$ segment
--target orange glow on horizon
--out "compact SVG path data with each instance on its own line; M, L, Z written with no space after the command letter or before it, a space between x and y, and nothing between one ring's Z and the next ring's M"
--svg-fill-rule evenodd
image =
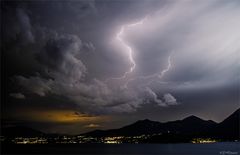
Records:
M25 111L21 113L17 113L13 116L15 117L18 118L21 118L27 121L45 122L60 123L90 123L106 121L110 118L106 116L102 116L90 115L81 113L71 110L37 110L27 110L27 112Z

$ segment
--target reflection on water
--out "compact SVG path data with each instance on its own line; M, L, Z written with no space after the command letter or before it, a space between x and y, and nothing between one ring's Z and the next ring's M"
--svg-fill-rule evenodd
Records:
M3 146L3 152L10 154L74 154L83 155L81 154L88 155L129 155L127 154L134 155L172 155L240 155L240 142L225 142L223 143L199 144L192 144L188 143L178 144L93 144L59 145L21 145Z

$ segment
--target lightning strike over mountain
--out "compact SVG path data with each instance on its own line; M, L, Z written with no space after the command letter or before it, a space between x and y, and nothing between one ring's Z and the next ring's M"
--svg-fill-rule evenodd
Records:
M222 146L229 146L231 139L234 147L227 149L234 151L239 139L238 132L231 133L229 129L236 129L236 124L230 119L234 126L229 126L228 122L223 127L226 118L234 111L240 108L240 71L240 42L240 0L97 0L36 0L1 0L1 37L0 41L2 58L0 72L2 85L1 86L1 130L4 131L0 138L3 145L3 154L20 153L30 154L32 146L27 146L22 149L21 145L16 145L17 149L12 149L12 143L33 142L31 137L40 143L45 142L50 138L51 143L66 143L66 150L62 144L60 150L81 155L95 153L95 155L104 154L107 150L100 148L94 144L85 149L74 147L70 150L67 143L103 142L163 142L163 137L173 137L173 142L192 139L182 136L186 133L175 133L151 136L158 125L151 129L148 121L143 121L144 130L140 127L129 128L129 124L146 119L153 119L154 123L181 120L189 115L196 115L205 120L214 120L210 122L211 130L202 136L196 137L196 142L213 137L220 141L227 140L229 144L221 144L214 152L218 153ZM103 146L116 154L125 154L122 152L134 152L138 154L143 151L142 146L124 147L120 150L113 146ZM178 150L168 149L168 144L166 149L156 148L156 154L172 154L165 149L170 151L191 153L195 145ZM47 144L41 147L41 152L51 153L57 149L58 145L52 149ZM127 125L124 131L129 138L114 138ZM67 140L60 138L55 139L50 134L67 136ZM220 124L216 123L216 134L212 131L214 122L222 122ZM147 139L134 137L140 135L150 135ZM92 138L79 138L78 135L92 136ZM154 153L151 146L149 151L144 148L144 152ZM183 126L188 132L191 124ZM201 151L210 155L214 150L211 149L209 153L204 150ZM105 131L112 128L115 134ZM20 140L16 137L25 137ZM11 130L18 133L7 132ZM164 131L169 130L164 126ZM217 132L222 134L217 137Z

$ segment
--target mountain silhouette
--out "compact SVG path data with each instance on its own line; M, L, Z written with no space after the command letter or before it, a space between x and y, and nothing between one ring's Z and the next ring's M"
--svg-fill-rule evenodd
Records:
M142 134L149 135L155 134L174 133L190 134L194 133L196 134L208 129L208 128L213 126L217 124L216 123L212 121L206 121L199 118L195 116L191 116L181 120L174 121L163 123L146 119L144 120L140 120L132 124L123 127L118 129L104 130L97 130L83 134L85 135L97 137L108 136L131 136L144 135Z
M240 139L240 109L237 110L224 120L216 126L215 130L214 131L215 135L219 136L219 137L227 139L231 139L235 138L236 139Z
M148 119L142 120L137 121L133 123L118 129L102 130L96 130L82 134L80 135L95 137L120 136L128 136L151 135L147 142L155 142L159 143L164 142L162 143L175 142L189 142L193 138L201 137L221 139L222 140L240 140L240 127L239 129L240 123L240 108L234 112L221 122L219 123L209 120L204 120L198 117L194 116L190 116L185 118L181 120L171 121L163 123L157 121L153 121ZM20 137L18 136L27 137L32 137L43 136L50 137L59 136L58 134L54 135L50 134L46 134L40 131L32 129L27 127L19 126L9 127L2 128L1 135L8 137Z
M161 135L161 137L168 138L171 136L177 137L182 139L182 137L190 138L199 137L206 137L219 138L228 140L232 140L239 139L239 128L240 108L220 123L217 123L211 120L204 120L198 117L194 116L190 116L181 120L172 121L164 123L153 121L147 119L138 121L132 124L123 127L118 129L102 130L95 130L81 135L97 137L116 136L127 136L150 135Z

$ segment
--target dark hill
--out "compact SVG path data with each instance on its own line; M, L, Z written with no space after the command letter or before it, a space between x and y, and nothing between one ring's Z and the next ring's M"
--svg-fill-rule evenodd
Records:
M41 136L45 135L44 133L37 130L35 130L31 128L20 126L15 126L13 127L8 127L2 128L1 135L9 137L30 137Z
M216 134L222 138L229 139L240 139L240 109L237 110L224 120L220 123L217 126L215 130L215 134Z
M190 116L182 120L172 121L164 123L153 121L147 119L138 121L132 124L123 127L118 129L104 130L96 130L82 135L97 137L112 136L131 136L144 135L142 134L149 135L154 135L152 134L160 135L165 138L169 138L171 136L180 138L185 137L189 138L192 137L208 137L217 138L225 140L233 140L240 139L239 135L240 130L239 126L240 122L240 108L220 123L215 122L210 120L204 120L195 116Z
M164 123L153 121L147 119L145 120L141 120L129 125L123 127L118 129L104 130L97 130L84 134L84 135L97 137L108 136L132 136L141 135L146 134L144 135L161 134L171 133L178 134L182 134L186 135L193 134L199 134L204 131L208 129L208 128L216 125L216 123L212 121L206 121L199 118L195 116L191 116L181 120L180 120Z

